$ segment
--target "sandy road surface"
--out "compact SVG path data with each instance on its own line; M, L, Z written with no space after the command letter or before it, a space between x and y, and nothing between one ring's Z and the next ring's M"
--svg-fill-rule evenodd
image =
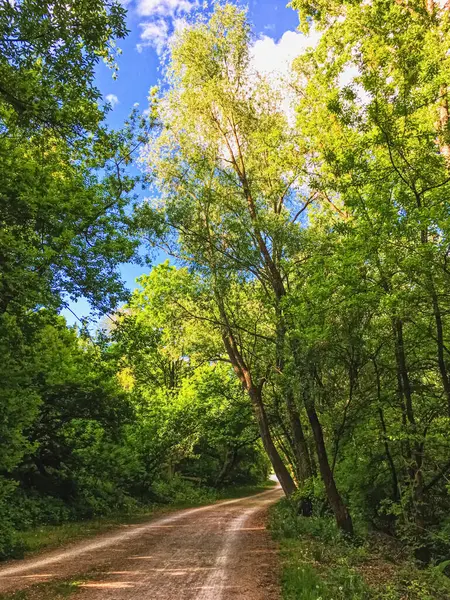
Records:
M61 550L41 554L39 558L11 562L0 568L0 593L24 588L36 582L73 577L82 573L84 580L76 597L80 600L279 600L276 549L265 528L266 508L282 495L278 488L251 497L223 502L215 505L181 511L145 524L125 526L112 534L106 534Z

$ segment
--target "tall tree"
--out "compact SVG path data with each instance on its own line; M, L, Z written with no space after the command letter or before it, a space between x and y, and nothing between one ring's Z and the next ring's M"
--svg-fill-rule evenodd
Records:
M165 231L169 249L205 274L212 287L222 329L223 343L239 379L249 395L259 423L262 440L285 492L290 495L296 488L272 438L267 413L267 383L283 373L287 357L292 354L288 334L292 325L286 318L284 307L294 264L292 258L300 247L302 238L302 217L313 198L301 185L305 165L298 137L289 122L282 95L253 70L250 60L250 36L245 14L230 4L218 5L208 24L200 23L182 32L174 44L168 74L169 90L159 102L158 109L162 125L161 132L150 147L147 159L162 196L156 207L144 206L140 214L141 226L160 234ZM273 356L265 374L253 370L253 360L246 360L240 346L241 334L231 307L233 292L230 285L234 275L236 285L242 283L250 293L262 294L264 308L273 327ZM309 452L305 439L298 401L303 394L294 394L292 387L301 385L286 377L282 394L299 471L305 477L311 474ZM326 470L326 452L319 417L310 400L307 406L314 425L316 446L326 478L331 501L341 526L351 531L351 520L338 492L330 469Z

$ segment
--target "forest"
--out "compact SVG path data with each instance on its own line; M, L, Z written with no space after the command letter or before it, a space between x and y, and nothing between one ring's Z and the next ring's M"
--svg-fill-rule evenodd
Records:
M147 110L134 109L120 130L107 125L108 110L95 83L96 64L104 60L116 77L118 46L127 35L125 6L116 0L64 1L0 0L0 373L0 558L23 554L22 530L135 510L150 503L201 503L228 486L263 484L273 470L287 498L274 519L281 530L324 521L347 545L359 545L373 533L395 541L414 562L448 581L450 558L450 173L450 10L435 0L292 0L289 9L298 13L300 31L318 40L294 60L283 78L259 74L252 61L253 33L246 9L233 2L214 2L209 14L194 15L172 38L160 85L150 90ZM86 297L100 325L68 325L60 312ZM143 273L130 293L118 270L123 263L139 263ZM443 583L446 592L419 591L376 598L449 598L450 584ZM341 598L369 598L368 592L350 592Z

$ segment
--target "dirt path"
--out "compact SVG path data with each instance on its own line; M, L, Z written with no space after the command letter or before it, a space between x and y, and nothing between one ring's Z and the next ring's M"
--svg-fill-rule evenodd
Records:
M281 496L282 492L278 488L250 497L178 512L142 525L125 526L118 532L99 536L93 541L78 543L65 549L41 554L39 558L11 562L0 568L0 593L21 589L34 583L83 575L83 581L77 594L78 600L279 600L279 593L277 571L276 549L265 528L266 508Z

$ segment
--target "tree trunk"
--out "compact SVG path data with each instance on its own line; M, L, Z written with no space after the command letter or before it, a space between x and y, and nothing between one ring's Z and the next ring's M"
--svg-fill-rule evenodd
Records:
M319 466L319 471L324 484L327 498L335 516L336 522L339 528L345 533L349 535L353 535L353 526L351 517L341 497L336 485L333 473L330 467L321 425L315 408L313 399L309 397L305 389L304 394L304 403L313 434L315 444L315 448ZM300 370L302 370L302 363L298 345L292 341L292 352L296 366Z
M286 393L286 402L293 438L292 443L295 456L296 465L300 482L306 481L312 474L311 462L308 447L305 438L299 412L295 403L291 388Z
M225 347L235 372L241 382L243 387L249 395L259 429L263 445L270 460L276 475L286 495L289 496L296 491L296 486L289 472L281 458L273 442L262 398L262 388L264 383L264 379L260 385L256 386L253 380L250 372L236 343L231 329L227 327L224 329L222 337ZM226 314L222 304L219 304L222 316L226 322Z
M443 386L447 401L447 406L448 414L450 417L450 382L447 367L444 356L444 338L442 317L436 291L433 286L432 291L432 296L433 310L436 326L438 363Z
M338 527L346 534L353 535L353 526L351 517L341 497L336 485L329 463L324 440L322 428L315 407L310 399L306 399L305 405L313 433L315 442L316 450L321 476L325 487L327 498L333 511Z
M278 426L280 427L282 436L287 441L287 447L280 442L280 436L276 441L277 444L281 449L287 459L292 472L294 473L298 483L300 479L297 466L294 459L295 453L295 444L291 432L288 428L282 415L280 409L280 403L277 393L274 396L274 408Z
M404 346L403 329L403 321L397 317L394 321L395 342L396 346L395 350L397 367L398 374L402 388L402 392L405 399L406 409L406 414L408 425L408 433L412 434L414 439L413 446L412 464L409 468L409 473L410 483L412 487L414 506L413 508L415 521L418 528L422 530L424 525L424 490L422 469L423 465L423 446L417 439L417 425L415 419L412 398L412 390L407 366Z
M392 485L393 497L394 503L398 501L400 497L398 478L395 465L390 449L388 441L388 434L381 402L381 380L377 362L374 357L372 360L376 377L377 385L378 415L379 414L383 435L383 440L386 457L391 471Z
M378 410L381 425L383 433L383 440L385 451L386 458L388 462L391 474L392 482L393 501L398 502L400 498L398 479L394 461L392 455L390 451L388 440L387 430L385 422L384 415L382 408L379 405Z
M406 361L404 346L403 329L403 323L401 319L395 317L394 322L394 328L396 344L396 360L404 397L406 402L406 415L409 423L413 426L415 425L415 421L412 400L412 393Z
M231 449L227 448L225 458L220 472L216 479L215 484L216 487L220 487L228 475L234 467L236 463L238 452L236 448Z
M273 442L268 423L267 416L263 403L260 390L252 386L248 391L250 398L252 402L262 441L267 454L274 469L276 475L287 497L296 492L296 486L290 474L280 456Z

